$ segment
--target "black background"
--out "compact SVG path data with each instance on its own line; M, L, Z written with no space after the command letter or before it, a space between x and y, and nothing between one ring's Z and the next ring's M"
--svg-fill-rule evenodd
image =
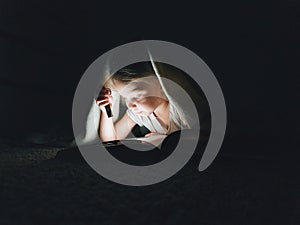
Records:
M217 159L209 170L200 175L196 174L194 162L185 171L161 184L142 188L124 187L105 180L86 168L92 175L89 181L85 180L87 176L77 164L68 164L64 176L60 169L66 169L61 163L32 159L33 164L19 165L17 161L2 158L3 165L1 195L1 211L4 224L49 224L56 222L63 224L202 224L296 224L298 211L296 193L298 187L297 168L297 148L299 105L299 44L300 32L299 1L226 2L204 1L195 3L181 2L168 3L147 1L134 3L125 2L79 1L29 1L1 0L0 5L0 97L1 104L0 131L3 152L9 152L13 155L16 147L23 158L29 148L61 146L73 139L72 132L71 115L73 95L80 78L89 65L98 57L107 51L122 44L138 40L164 40L184 46L194 52L204 60L214 73L222 89L226 102L228 117L227 132L223 147ZM71 181L67 184L60 180L60 175ZM53 182L43 180L44 175L52 177ZM21 188L17 188L19 181L23 181ZM53 174L49 167L59 172Z

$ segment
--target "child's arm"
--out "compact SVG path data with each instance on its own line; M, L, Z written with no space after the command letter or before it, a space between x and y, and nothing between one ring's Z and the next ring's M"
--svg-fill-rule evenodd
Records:
M110 107L112 107L112 97L110 91L105 90L101 90L101 94L97 100L97 104L99 105L101 112L100 125L99 134L101 141L110 141L115 140L122 139L126 138L136 123L127 115L127 113L114 125L112 118L113 117L108 117L105 108L106 105L110 104Z
M129 117L127 113L125 113L123 117L115 124L115 128L117 136L117 139L122 139L126 138L136 124L136 122L135 122Z

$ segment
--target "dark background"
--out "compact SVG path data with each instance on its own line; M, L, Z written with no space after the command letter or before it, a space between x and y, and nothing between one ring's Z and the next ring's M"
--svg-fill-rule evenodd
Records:
M148 1L135 3L68 1L1 0L0 5L0 92L1 112L0 121L1 165L0 188L1 206L0 221L6 224L122 224L296 224L299 217L299 190L297 158L297 151L299 104L299 72L300 4L296 1L226 2L205 1L194 4L186 2L165 4ZM84 163L72 162L58 162L53 159L57 151L61 150L73 139L71 117L73 95L80 78L89 65L98 57L107 51L122 44L143 39L163 40L176 43L193 51L205 61L214 73L223 91L227 106L228 120L227 132L223 146L216 160L210 168L201 174L196 171L196 158L178 174L161 184L138 188L121 186L101 178Z

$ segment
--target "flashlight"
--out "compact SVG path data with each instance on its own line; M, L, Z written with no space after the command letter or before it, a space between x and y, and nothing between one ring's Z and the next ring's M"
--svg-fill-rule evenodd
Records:
M105 106L105 108L108 118L112 117L113 115L112 116L112 111L110 105L109 104ZM108 93L107 94L111 95L111 90L108 88L104 91Z
M112 117L112 112L109 104L105 106L105 108L108 118Z

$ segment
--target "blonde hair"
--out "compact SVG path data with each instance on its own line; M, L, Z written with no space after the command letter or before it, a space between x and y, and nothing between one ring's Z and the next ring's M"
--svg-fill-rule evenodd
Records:
M118 81L124 84L128 84L133 81L142 78L151 77L155 77L157 76L153 73L149 72L142 72L140 73L133 70L134 69L123 68L115 73L115 74L109 76L106 80L106 85L108 88L117 89L115 88L116 84L116 81Z

